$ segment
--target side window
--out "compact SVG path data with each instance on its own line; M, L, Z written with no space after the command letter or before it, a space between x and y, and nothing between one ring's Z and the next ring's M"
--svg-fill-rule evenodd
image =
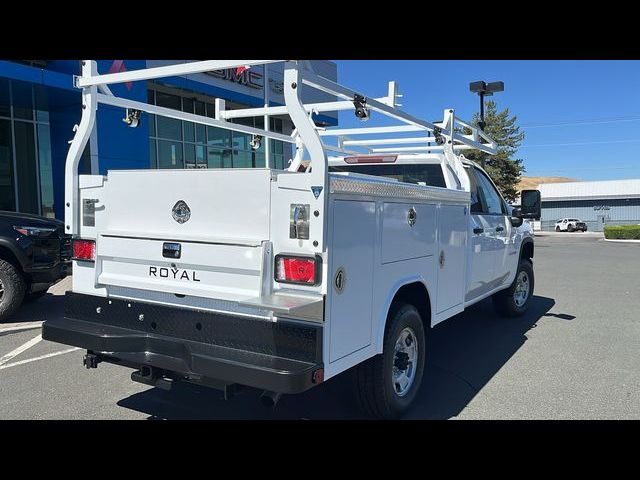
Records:
M485 201L485 208L483 213L500 215L504 214L502 201L498 192L489 179L483 172L476 168L474 168L475 175L477 179L479 189Z
M470 167L466 169L469 177L470 182L471 204L470 212L479 214L483 213L483 207L482 205L476 177Z

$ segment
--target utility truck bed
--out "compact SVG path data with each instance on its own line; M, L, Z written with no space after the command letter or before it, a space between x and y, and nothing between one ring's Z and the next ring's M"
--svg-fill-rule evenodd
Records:
M285 62L285 108L297 128L290 137L229 122L233 118L280 114L281 107L226 111L220 102L217 119L182 113L97 92L109 83L176 74L170 66L120 74L96 75L94 62L87 61L78 82L87 105L67 159L67 191L66 230L74 236L73 288L66 298L64 319L45 321L43 338L87 349L84 364L90 369L104 361L134 368L132 379L164 389L181 380L223 389L228 395L243 385L264 390L264 401L275 404L281 394L303 392L354 366L363 407L371 415L395 418L409 407L420 386L426 355L426 338L431 327L490 295L501 313L517 315L525 312L533 290L533 240L530 231L522 227L522 218L539 214L539 194L523 192L523 208L512 212L486 173L459 153L469 147L495 153L495 143L481 131L447 111L438 126L405 114L396 107L396 84L390 83L387 97L373 100L307 71L297 62ZM98 102L248 133L258 145L263 138L284 138L297 146L289 168L111 171L104 175L78 176L78 162L93 125ZM351 129L318 129L307 112L352 109L361 120L375 112L403 122L404 126ZM378 144L416 143L414 138L351 140L351 136L400 131L422 133L420 145L392 153ZM311 105L301 103L298 84L335 94L339 101ZM196 72L213 65L210 61L181 65L179 72ZM259 61L235 61L235 65L261 65ZM337 145L324 142L329 136L337 136ZM327 150L341 155L328 158Z

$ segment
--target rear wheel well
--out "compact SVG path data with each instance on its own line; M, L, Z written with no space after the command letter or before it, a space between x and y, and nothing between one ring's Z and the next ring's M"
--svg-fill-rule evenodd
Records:
M428 291L424 284L420 282L416 282L404 285L396 292L396 293L392 301L390 310L392 309L394 304L405 303L413 305L419 312L423 322L425 330L425 334L428 332L431 326L431 310L430 299Z
M526 259L530 260L533 258L534 254L534 246L533 242L529 241L524 243L522 247L521 252L520 259Z

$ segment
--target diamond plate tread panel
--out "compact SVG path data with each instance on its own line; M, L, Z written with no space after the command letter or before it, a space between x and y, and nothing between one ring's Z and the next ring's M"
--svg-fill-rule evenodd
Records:
M468 192L436 187L413 185L400 182L384 181L384 179L375 179L350 178L340 175L330 175L330 192L351 194L380 197L392 197L421 200L441 201L451 203L468 203L470 197Z
M321 327L304 325L280 320L276 322L245 316L235 316L203 311L176 308L135 301L131 301L80 294L68 292L65 301L65 318L76 319L163 336L188 340L195 342L307 362L317 361L321 356ZM143 315L143 320L138 319Z

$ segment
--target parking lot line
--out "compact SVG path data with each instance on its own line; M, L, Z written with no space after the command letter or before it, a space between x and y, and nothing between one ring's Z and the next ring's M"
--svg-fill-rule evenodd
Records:
M35 321L33 322L27 322L17 323L0 326L0 335L8 332L13 332L23 330L28 330L32 329L41 328L44 321Z
M75 347L61 351L51 353L28 359L23 360L8 364L0 365L0 370L6 369L12 367L17 366L52 357L76 351L81 349L78 347Z
M17 348L0 358L0 367L16 356L20 354L42 341L42 335L40 334L33 338Z

